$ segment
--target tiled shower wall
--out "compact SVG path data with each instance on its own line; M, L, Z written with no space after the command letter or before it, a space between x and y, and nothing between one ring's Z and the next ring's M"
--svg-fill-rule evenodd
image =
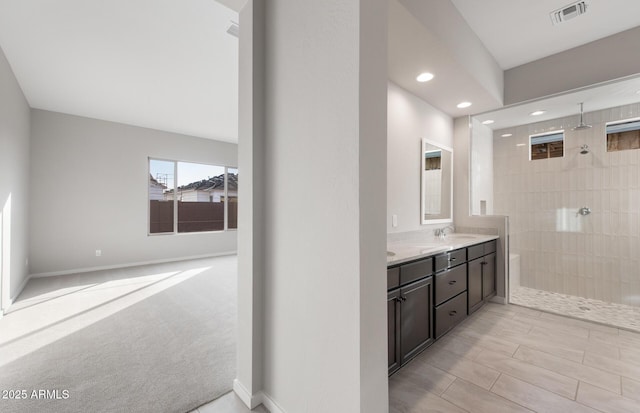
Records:
M578 115L494 132L494 213L510 216L510 249L521 256L521 286L624 304L640 306L640 150L606 152L605 122L640 117L640 103L585 114L585 122L594 127L586 130L573 131L579 120ZM529 135L558 130L565 130L564 157L529 161ZM589 207L592 214L585 216L577 214L580 207ZM587 155L580 154L580 147L586 143L591 151ZM500 137L507 132L513 133L512 137Z

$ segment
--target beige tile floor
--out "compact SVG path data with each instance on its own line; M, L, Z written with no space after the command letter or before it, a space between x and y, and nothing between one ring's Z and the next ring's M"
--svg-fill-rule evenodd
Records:
M446 336L426 350L389 379L390 395L390 412L479 412L495 413L510 412L569 413L573 412L640 413L640 333L637 333L512 305L487 304Z

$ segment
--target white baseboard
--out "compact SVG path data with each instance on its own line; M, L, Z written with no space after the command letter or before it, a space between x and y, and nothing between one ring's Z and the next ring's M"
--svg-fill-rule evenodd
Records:
M229 251L225 252L183 257L136 262L132 262L128 263L104 266L90 267L42 273L31 274L28 278L39 278L82 273L96 271L107 270L131 267L144 265L159 264L173 262L177 262L196 259L211 258L215 257L233 255L237 254L237 251Z
M260 404L258 401L256 396L251 395L249 391L242 385L238 379L234 379L233 384L233 389L234 393L238 396L247 407L252 410Z
M6 306L2 309L3 311L2 312L9 309L20 295L26 286L28 282L32 277L31 275L27 275L23 281L19 286L15 294L9 297L8 303L6 303Z
M505 297L493 296L489 301L494 303L503 304L508 304L507 298Z
M262 404L272 413L285 413L285 411L266 394L261 391L253 395L236 379L235 379L233 383L233 389L235 393L243 402L246 406L252 410L261 404Z
M265 407L272 413L284 413L286 412L266 394L262 392L260 392L263 400L262 402Z

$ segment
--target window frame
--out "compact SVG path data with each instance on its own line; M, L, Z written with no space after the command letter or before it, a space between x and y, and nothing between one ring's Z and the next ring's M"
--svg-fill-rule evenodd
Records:
M529 161L534 161L546 159L560 159L564 158L565 154L564 148L565 138L565 129L560 129L558 130L550 131L542 133L535 134L529 135L529 142L528 146L529 154ZM533 156L532 146L534 145L533 140L536 138L541 138L546 136L550 137L554 135L561 135L561 140L555 140L562 142L562 156L550 157L534 159ZM547 142L548 143L554 142L556 141Z
M147 193L146 202L147 218L146 222L147 232L147 236L180 235L216 233L220 233L232 231L237 231L237 228L229 228L228 223L228 210L229 206L228 197L228 173L229 169L239 170L237 166L218 165L207 163L170 159L148 156L147 159ZM224 224L222 230L200 231L178 232L178 198L177 194L178 186L178 163L184 163L204 165L224 168L224 188L223 195L225 200L224 205ZM174 191L173 202L173 231L169 232L161 232L151 233L151 205L150 201L151 193L151 187L149 184L149 176L151 176L151 161L173 162L173 188L170 188Z
M605 152L610 153L620 152L628 150L639 150L640 148L635 148L623 149L611 151L609 149L609 136L610 132L608 130L609 127L629 123L639 123L638 128L636 129L632 129L632 131L640 131L640 117L631 118L614 121L606 122L605 125L605 134L604 138Z

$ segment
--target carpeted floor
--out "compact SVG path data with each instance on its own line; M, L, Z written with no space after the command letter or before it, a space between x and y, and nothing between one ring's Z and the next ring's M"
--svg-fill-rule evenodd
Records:
M236 257L232 256L31 280L20 297L0 323L0 412L187 412L231 390L235 372L236 283Z

